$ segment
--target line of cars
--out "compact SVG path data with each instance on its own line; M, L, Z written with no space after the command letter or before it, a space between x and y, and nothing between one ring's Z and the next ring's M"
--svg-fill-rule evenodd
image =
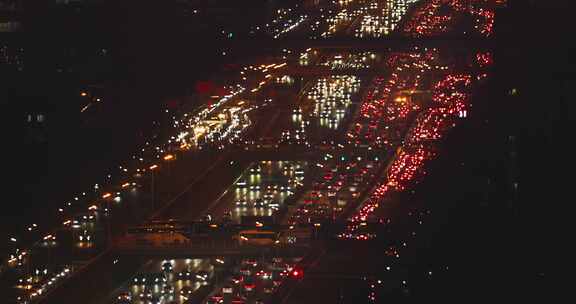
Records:
M262 258L258 259L252 258L247 258L241 259L238 265L232 269L231 275L226 278L222 284L218 285L212 293L207 298L204 303L209 304L231 303L238 304L252 303L257 304L261 304L265 302L294 271L300 258L286 258L274 257L272 258Z
M211 283L214 277L214 272L216 268L224 265L225 261L221 258L215 258L213 259L185 259L156 261L152 261L139 272L134 275L123 287L121 292L116 295L113 303L117 304L180 303L184 303L192 298L194 294L198 289Z

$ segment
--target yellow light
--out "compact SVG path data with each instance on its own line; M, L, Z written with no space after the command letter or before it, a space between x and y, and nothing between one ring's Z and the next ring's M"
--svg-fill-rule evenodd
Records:
M284 63L280 64L274 67L274 69L277 69L283 67L287 65L287 63Z
M104 199L111 197L112 194L110 193L106 193L101 197Z
M123 184L122 183L121 187L124 188L128 187L130 184L131 183L127 182Z
M154 170L158 168L158 165L155 164L149 167L150 170Z
M170 154L165 155L163 158L165 161L173 160L174 159L174 155Z
M87 96L88 94L86 92L82 92L79 94L83 97Z

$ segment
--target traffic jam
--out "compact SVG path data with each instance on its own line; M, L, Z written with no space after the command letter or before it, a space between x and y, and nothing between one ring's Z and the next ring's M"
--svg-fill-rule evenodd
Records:
M312 78L289 115L293 125L280 132L276 141L278 145L328 147L315 162L263 160L253 163L233 185L233 198L219 220L227 219L237 223L247 216L262 217L275 215L280 208L288 210L278 222L291 226L321 226L330 221L345 220L347 225L336 237L341 240L369 240L378 236L364 228L371 222L383 222L377 215L382 202L392 194L412 189L426 174L426 164L440 154L442 141L452 129L474 112L471 101L474 92L488 76L494 60L490 51L478 51L468 63L455 62L442 50L434 48L416 48L403 52L361 52L337 53L325 50L294 51L273 63L242 67L239 83L227 84L222 96L215 96L209 104L179 117L174 115L169 136L150 140L113 174L67 201L54 211L60 224L55 228L39 227L33 223L24 225L23 233L26 237L15 236L8 241L19 245L7 257L5 264L20 274L15 285L19 303L34 303L77 269L68 261L53 261L49 251L61 245L54 231L60 229L71 231L72 239L62 242L75 248L72 258L84 257L86 249L104 248L106 218L113 215L112 209L142 186L141 177L163 168L166 163L177 162L176 153L196 153L200 150L222 150L242 143L249 129L258 124L253 113L274 104L272 97L265 95L267 86L277 80L293 79L282 72L288 61L307 66L314 59L321 65L332 69L361 70L383 63L383 72L370 78L352 75L337 75ZM154 271L150 268L136 275L111 302L116 303L191 303L200 294L204 303L263 303L290 276L298 276L297 260L277 257L234 261L217 258L202 260L165 261ZM453 33L455 26L465 18L473 19L469 35L488 38L493 34L494 10L482 0L468 6L461 0L398 1L403 3L394 6L383 0L384 6L351 7L354 1L340 1L337 9L319 13L323 22L310 21L319 16L298 14L295 10L279 12L281 19L296 14L289 23L276 22L267 30L277 39L308 25L311 33L324 37L349 29L358 37L379 37L393 33L413 37L434 37ZM28 249L19 244L21 238L32 239L37 238ZM340 130L342 134L326 132L318 136L319 129ZM31 255L42 256L41 262L31 262ZM396 248L393 255L401 255L402 248ZM93 250L86 256L92 256L98 252Z

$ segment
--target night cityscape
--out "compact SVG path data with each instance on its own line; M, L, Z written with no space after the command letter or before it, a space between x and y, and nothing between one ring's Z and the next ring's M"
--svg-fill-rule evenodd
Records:
M245 304L484 302L557 302L565 290L553 282L566 267L559 244L566 244L562 205L571 203L571 130L576 119L571 96L576 85L576 47L571 46L576 27L570 25L576 2L555 0L165 0L0 0L0 96L2 136L2 210L0 214L0 304L172 304L176 303Z

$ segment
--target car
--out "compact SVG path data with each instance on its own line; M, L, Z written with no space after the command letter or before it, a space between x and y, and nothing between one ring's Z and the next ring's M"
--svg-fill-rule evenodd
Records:
M211 303L223 303L224 301L224 297L222 293L216 293L211 296L207 299L211 301Z
M171 284L167 284L163 286L165 287L163 288L162 289L162 294L166 296L173 295L174 293L174 286L170 285Z
M244 259L243 261L242 259L242 264L248 266L253 267L257 267L258 265L258 261L254 259Z
M244 280L244 276L241 274L236 274L238 275L233 275L230 280L233 284L239 284L243 282Z
M152 292L148 291L144 291L139 294L138 295L138 299L143 300L152 300L153 296Z
M192 272L188 271L184 271L176 273L175 278L175 280L191 280L195 277Z
M241 272L239 273L245 276L247 276L251 275L252 272L250 268L246 267L242 267L244 268L240 268L239 272Z
M117 297L117 304L126 304L131 303L132 299L132 296L131 292L127 291L120 293Z
M133 285L145 285L147 282L148 275L146 274L137 274L136 276L135 274L133 281Z
M149 285L165 283L167 282L167 279L164 273L152 273L148 275L148 277L147 284Z
M184 286L180 291L180 295L186 299L187 299L191 296L194 291L193 287L188 286Z
M248 277L244 280L243 289L246 292L251 292L255 290L256 286L255 282L254 281L251 277Z
M265 201L259 198L254 201L254 207L259 208L265 207L267 204L264 202Z
M256 274L257 277L264 280L270 279L272 276L272 274L271 273L264 270L259 270Z
M209 273L205 271L198 271L195 276L196 277L196 281L201 282L203 283L208 281L209 279Z
M248 205L248 202L245 200L237 200L236 202L235 200L235 205L238 207L244 207Z
M162 270L165 272L172 272L173 268L173 266L171 262L167 261L166 261L162 263Z
M244 291L249 292L253 291L256 287L257 286L253 283L251 283L245 282L243 287L244 289Z
M275 290L274 286L266 286L263 288L263 292L266 294L270 294L274 292Z

